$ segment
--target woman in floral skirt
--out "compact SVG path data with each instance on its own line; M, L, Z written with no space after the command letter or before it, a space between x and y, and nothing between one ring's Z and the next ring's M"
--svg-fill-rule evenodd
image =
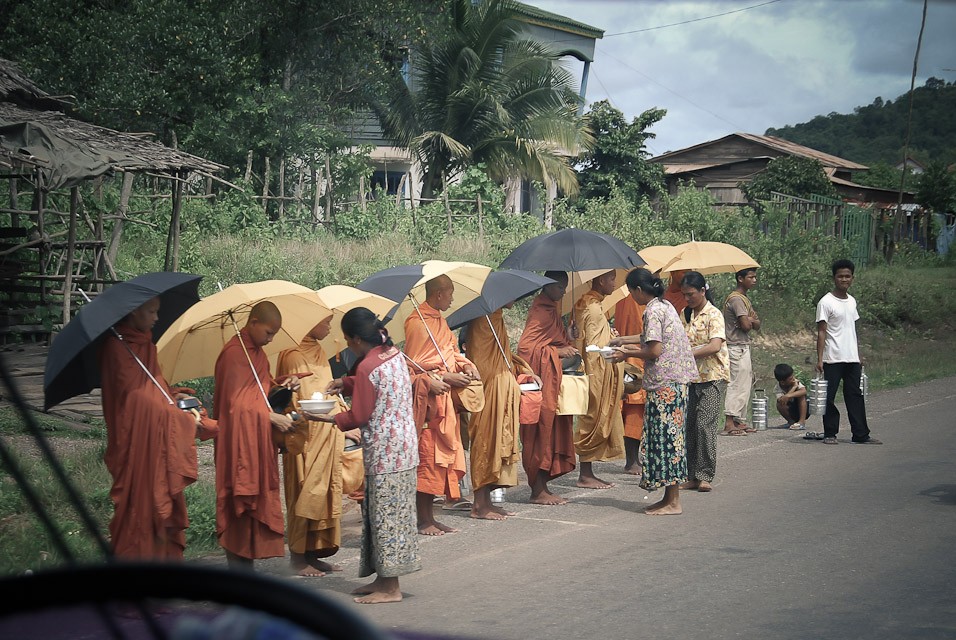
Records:
M383 325L369 309L359 307L346 312L341 322L348 348L360 357L354 375L331 381L326 391L352 396L351 410L334 415L305 413L308 418L333 423L343 431L361 427L366 483L362 505L363 525L360 571L361 578L376 573L375 581L354 591L356 602L366 604L402 601L398 577L421 569L415 504L418 458L417 434L412 411L412 389L407 367L400 351L394 346Z
M682 513L678 486L687 480L687 469L684 427L688 383L697 379L698 373L691 347L682 323L673 305L662 299L665 289L662 281L645 268L636 268L627 275L626 283L631 296L638 304L646 305L644 313L644 333L639 336L624 336L613 339L609 344L620 348L615 360L622 361L627 357L637 357L645 361L643 387L647 393L644 437L641 445L644 462L641 487L649 491L664 487L664 497L658 502L646 508L645 513L652 515L677 515Z

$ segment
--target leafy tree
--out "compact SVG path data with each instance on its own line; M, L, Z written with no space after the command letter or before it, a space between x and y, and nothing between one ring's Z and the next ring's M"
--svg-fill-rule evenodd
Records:
M868 170L854 175L853 180L858 184L885 189L896 190L900 188L902 173L900 170L884 162L880 162L870 166ZM904 185L904 190L911 191L915 191L919 177L911 171L907 171Z
M827 177L822 164L818 160L800 157L786 156L771 160L764 171L758 174L749 184L741 182L739 186L750 201L755 204L770 198L771 192L777 192L807 199L811 194L837 198L837 192Z
M489 177L497 181L518 177L546 182L550 177L566 195L577 193L577 180L566 156L591 143L582 119L576 113L578 98L573 89L572 78L552 49L525 36L512 0L488 0L477 4L469 0L455 0L452 10L452 24L444 41L426 43L414 56L411 83L394 82L389 103L377 103L376 110L388 135L413 151L424 167L423 194L426 198L441 190L443 179L477 163L485 165Z
M613 107L606 99L593 104L587 116L587 121L595 139L594 147L583 156L578 168L578 177L582 198L608 198L616 186L630 199L637 200L642 196L653 196L663 188L663 165L648 162L649 155L645 143L657 136L647 130L666 116L666 110L657 108L648 109L628 123L622 112Z
M951 172L942 162L932 162L920 177L916 197L916 201L922 206L934 212L946 212L956 210L956 173Z
M815 117L808 122L767 130L766 134L778 137L864 164L884 163L894 167L901 162L909 115L910 93L908 92L893 100L884 100L879 96L869 105L855 108L852 114L832 113ZM930 77L923 86L914 89L912 123L909 155L921 161L938 160L945 163L956 163L956 83Z

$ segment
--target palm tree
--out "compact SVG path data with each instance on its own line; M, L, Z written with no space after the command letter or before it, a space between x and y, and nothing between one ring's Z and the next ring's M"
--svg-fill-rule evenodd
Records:
M441 41L416 52L410 86L398 81L388 105L376 107L386 133L411 150L423 166L423 197L430 197L441 189L445 179L470 165L483 163L490 178L500 182L516 177L554 183L568 196L577 193L577 178L567 158L594 142L577 110L578 102L571 76L550 48L525 36L513 0L454 0L451 32Z

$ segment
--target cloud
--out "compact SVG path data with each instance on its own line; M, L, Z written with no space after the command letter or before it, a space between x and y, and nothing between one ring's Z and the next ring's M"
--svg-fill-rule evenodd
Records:
M630 119L651 107L667 108L667 116L652 129L659 137L652 144L655 153L697 144L737 130L762 133L768 128L800 123L831 112L848 113L878 96L893 100L908 90L923 3L912 0L818 0L814 2L786 0L706 20L696 20L758 4L759 0L727 2L572 0L529 0L538 7L605 29L606 37L598 41L587 98L590 102L607 98ZM920 61L919 86L931 75L956 80L956 72L943 70L956 68L956 41L951 32L956 22L956 2L930 2ZM612 35L682 22L686 24L622 35Z

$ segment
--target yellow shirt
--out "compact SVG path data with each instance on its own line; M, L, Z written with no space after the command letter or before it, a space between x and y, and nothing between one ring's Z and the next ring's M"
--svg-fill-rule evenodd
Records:
M719 338L723 340L719 351L715 354L696 360L699 378L693 382L730 381L728 349L726 345L725 324L723 314L710 303L706 302L702 310L698 313L691 313L691 317L689 322L685 320L685 329L691 346L695 347L707 344L714 338ZM686 318L682 312L681 317Z

